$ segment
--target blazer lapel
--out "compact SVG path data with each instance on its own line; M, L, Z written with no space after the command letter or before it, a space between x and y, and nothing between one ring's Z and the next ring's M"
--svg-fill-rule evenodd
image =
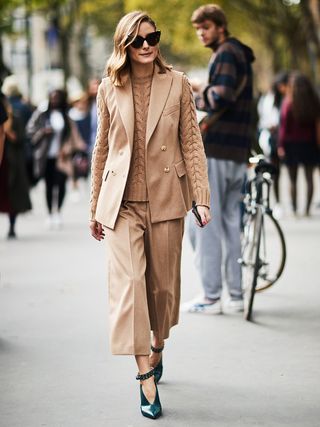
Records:
M134 105L133 100L132 87L130 78L127 78L124 87L115 87L116 99L117 105L119 109L120 114L129 142L132 151L134 131Z
M147 145L152 135L159 120L169 94L172 82L172 75L168 72L164 74L159 74L159 70L158 66L155 66L155 69L151 89L149 108L148 116L147 120L146 137L146 143Z

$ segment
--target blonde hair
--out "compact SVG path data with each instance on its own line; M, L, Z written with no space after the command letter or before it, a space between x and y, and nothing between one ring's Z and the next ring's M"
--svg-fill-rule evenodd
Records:
M148 22L156 29L156 25L155 23L146 12L140 11L135 11L127 14L121 18L116 28L114 36L114 46L113 51L107 63L105 72L115 86L123 86L125 82L125 79L128 75L130 71L130 59L128 55L127 49L138 34L140 25L143 22ZM166 73L166 71L171 69L162 56L159 49L155 62L160 68L160 73Z

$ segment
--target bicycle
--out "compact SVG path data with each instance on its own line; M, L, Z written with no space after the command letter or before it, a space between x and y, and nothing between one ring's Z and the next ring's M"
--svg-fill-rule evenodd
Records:
M245 319L250 321L252 317L252 310L255 293L262 291L272 286L279 278L284 270L286 259L286 246L283 232L278 222L273 216L272 210L270 207L270 191L272 184L272 176L276 171L275 166L265 160L264 156L260 155L250 158L249 162L256 165L254 169L255 175L247 181L244 200L244 209L242 248L241 257L238 262L242 265L242 278L244 297L244 311Z

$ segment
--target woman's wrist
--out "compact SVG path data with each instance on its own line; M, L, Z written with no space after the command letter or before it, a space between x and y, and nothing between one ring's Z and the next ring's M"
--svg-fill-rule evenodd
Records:
M202 204L196 204L197 207L202 206L203 207L207 207L205 208L210 209L210 207L206 205Z

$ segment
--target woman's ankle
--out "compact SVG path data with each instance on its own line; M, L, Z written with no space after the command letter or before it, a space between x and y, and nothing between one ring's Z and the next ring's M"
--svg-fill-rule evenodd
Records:
M152 340L152 347L156 349L160 349L164 348L165 342L163 341L165 340L158 337L154 336Z

